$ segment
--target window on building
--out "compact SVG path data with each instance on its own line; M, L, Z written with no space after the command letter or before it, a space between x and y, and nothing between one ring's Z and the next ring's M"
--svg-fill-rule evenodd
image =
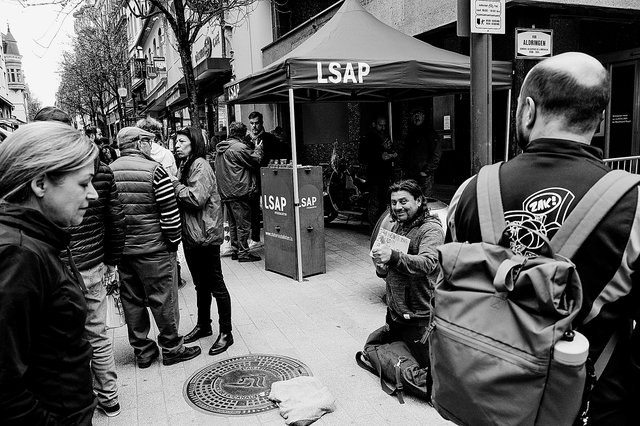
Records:
M330 6L335 3L335 0L285 0L272 3L273 29L274 39L277 39Z
M159 56L158 51L156 40L154 37L152 44L153 44L153 48L154 56Z
M9 74L9 82L12 83L17 81L16 78L16 70L14 69L10 69L8 70Z
M164 35L161 28L159 28L158 31L158 35L159 49L158 56L164 56L164 45L165 41L164 39Z

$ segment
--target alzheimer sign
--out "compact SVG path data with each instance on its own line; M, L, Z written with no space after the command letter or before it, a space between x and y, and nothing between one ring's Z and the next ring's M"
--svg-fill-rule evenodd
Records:
M516 59L544 59L553 56L553 31L549 29L516 28L515 43Z
M322 83L345 84L349 83L358 84L363 84L365 77L370 73L370 68L369 64L362 62L353 63L349 62L345 63L333 62L316 62L317 74L317 82Z

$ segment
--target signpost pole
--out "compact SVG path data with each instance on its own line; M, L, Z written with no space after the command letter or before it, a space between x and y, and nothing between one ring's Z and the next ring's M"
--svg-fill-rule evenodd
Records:
M472 32L471 37L471 122L472 126L471 137L471 174L476 174L483 165L492 164L492 73L492 55L491 34L477 33Z
M302 253L300 229L300 206L298 182L297 146L296 141L295 113L294 94L293 88L289 88L289 106L290 118L291 140L292 167L293 185L294 209L294 226L296 250L297 280L303 283L302 266Z

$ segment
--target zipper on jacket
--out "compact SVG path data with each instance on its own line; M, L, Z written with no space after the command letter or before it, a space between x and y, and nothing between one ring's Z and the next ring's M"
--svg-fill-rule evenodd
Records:
M462 331L465 329L436 316L434 326L436 328L449 338L464 345L496 357L515 365L526 369L535 374L545 375L548 364L532 355L526 353L516 348L508 347L512 350L507 350L495 344L490 343L490 338L479 334L480 338L469 335L469 332Z

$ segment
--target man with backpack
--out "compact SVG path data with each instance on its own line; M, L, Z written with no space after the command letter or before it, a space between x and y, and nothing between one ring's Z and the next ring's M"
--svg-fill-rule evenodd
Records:
M501 245L509 246L512 252L530 261L545 253L546 242L555 236L583 197L610 169L602 163L602 150L589 145L610 99L610 85L608 73L596 59L585 54L570 52L547 59L534 66L523 82L516 111L517 141L524 153L500 166L498 187L503 206L505 230ZM633 330L633 322L640 317L640 305L638 300L640 257L640 219L638 185L624 193L585 237L571 258L581 282L582 305L572 323L589 341L589 358L597 365L601 353L609 351L609 343L615 342L609 359L589 395L589 424L627 425L638 421L634 408L640 400L636 391L640 377L640 342ZM447 241L476 243L484 241L479 214L478 175L463 183L454 196L449 212ZM502 296L495 297L496 307ZM436 295L436 316L439 308Z

